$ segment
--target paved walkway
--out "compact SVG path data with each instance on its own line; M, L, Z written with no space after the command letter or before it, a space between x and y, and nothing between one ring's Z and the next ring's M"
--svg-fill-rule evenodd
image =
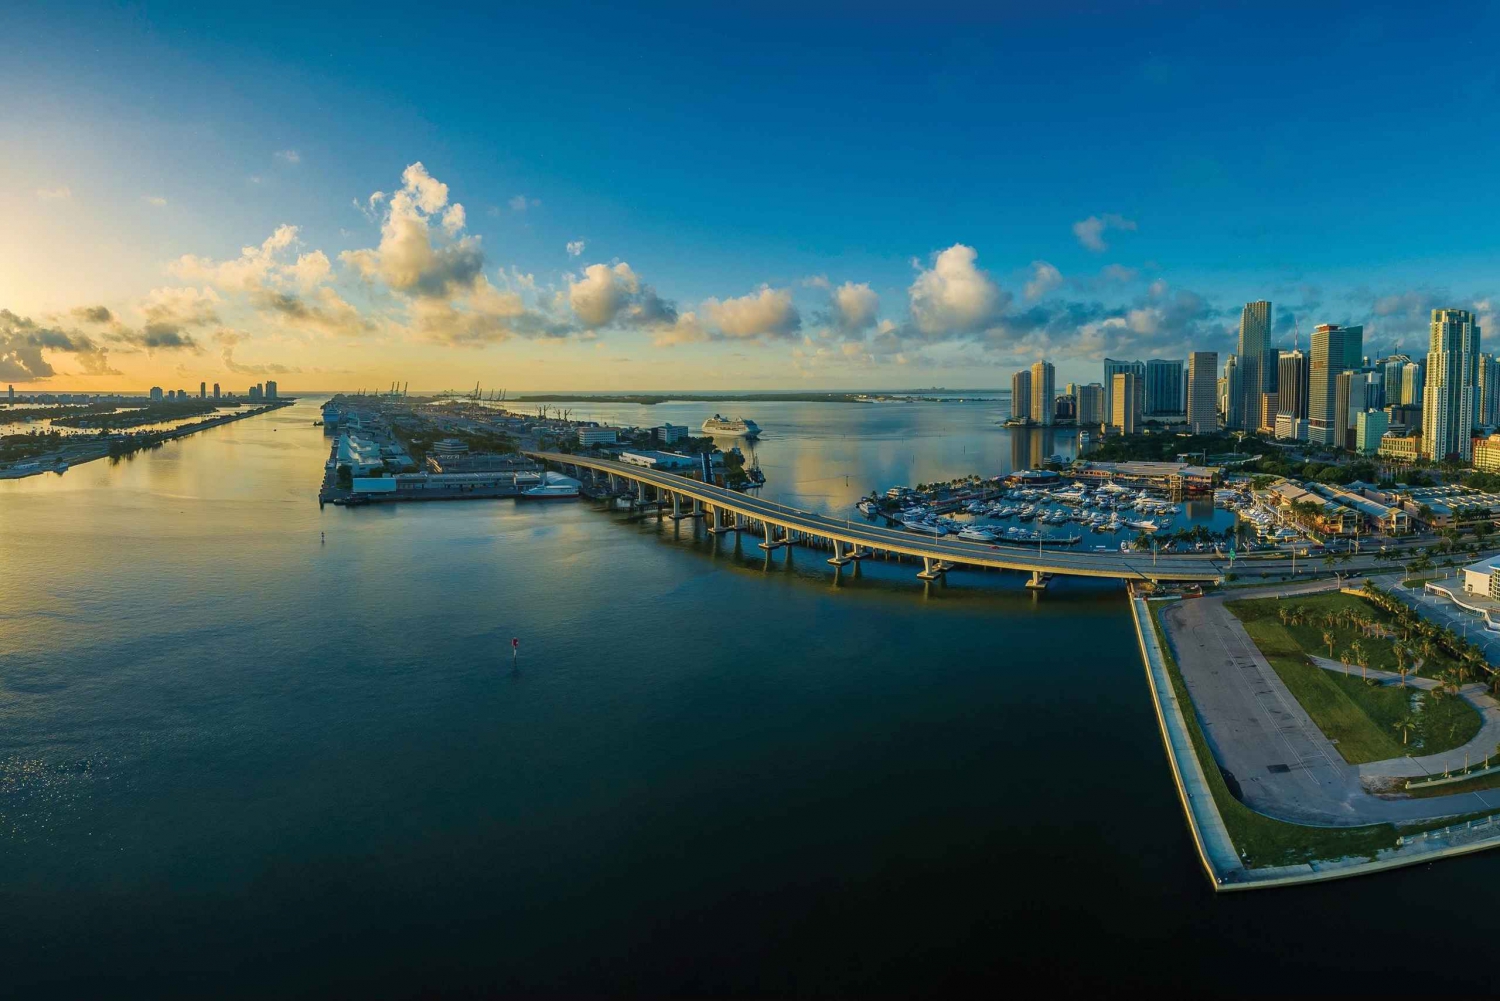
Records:
M1460 687L1458 694L1480 714L1482 725L1475 737L1460 747L1434 754L1414 757L1410 756L1358 765L1361 779L1403 778L1445 773L1461 769L1467 765L1478 766L1500 746L1500 705L1481 684L1471 683ZM1398 685L1402 682L1398 673L1365 668L1364 676L1389 685ZM1408 675L1405 682L1408 687L1429 691L1439 688L1442 684L1434 679ZM1336 673L1345 673L1345 664L1319 656L1310 656L1310 660L1318 666ZM1347 671L1352 674L1360 670L1351 665Z
M1176 659L1206 735L1221 768L1242 801L1260 813L1294 822L1339 826L1422 820L1500 807L1500 792L1468 793L1425 799L1384 799L1365 790L1360 769L1347 763L1287 689L1238 621L1224 606L1225 601L1305 592L1313 588L1270 588L1179 602L1164 610L1163 619Z

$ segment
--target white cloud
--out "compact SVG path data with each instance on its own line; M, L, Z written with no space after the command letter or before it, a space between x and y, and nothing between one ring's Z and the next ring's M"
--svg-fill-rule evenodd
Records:
M297 241L298 227L283 223L259 246L247 246L242 248L240 257L222 262L189 254L168 265L169 272L186 280L207 282L221 287L249 290L260 288L278 279L280 266L276 260L276 255L292 246Z
M539 199L531 198L521 194L518 194L509 199L508 204L512 211L517 212L523 212L530 208L540 207L541 203Z
M1058 287L1063 283L1063 277L1056 267L1045 261L1038 260L1031 263L1031 276L1024 287L1024 295L1028 301L1033 301L1042 297Z
M580 256L584 252L586 245L585 240L581 238L577 240L569 241L566 245L566 250L568 255L572 257Z
M1101 271L1101 276L1107 281L1125 283L1135 280L1139 274L1137 270L1117 263L1105 266Z
M385 213L378 247L344 252L339 257L368 280L380 280L396 291L425 296L443 296L473 286L480 277L485 260L477 237L466 236L441 246L435 245L429 219L440 212L443 227L450 237L456 236L465 219L460 204L448 205L448 186L429 175L420 161L407 167L402 175L403 187L388 197L377 191L368 201L372 209L384 205Z
M1116 214L1105 214L1101 216L1092 216L1074 223L1071 229L1082 246L1093 252L1103 252L1109 248L1102 236L1109 229L1132 231L1137 229L1136 222Z
M301 158L299 152L294 149L279 150L273 154L275 158L285 163L294 165L300 163Z
M640 290L640 281L627 263L621 262L612 268L603 264L594 264L584 268L584 277L577 281L569 279L568 303L584 324L592 328L602 327L612 323L620 312Z
M60 200L69 199L72 195L70 188L64 185L51 188L36 189L35 193L36 197L43 200Z
M458 203L454 203L443 212L442 219L442 226L446 233L451 237L457 236L459 232L465 228L466 222L466 214L463 206Z
M794 304L789 290L775 290L765 285L758 293L721 301L712 297L703 303L703 311L711 324L727 337L737 339L753 338L758 336L787 337L796 334L801 328L801 315Z
M871 289L870 284L847 281L831 292L835 327L846 333L855 333L872 327L876 322L879 306L879 296Z
M142 195L142 201L154 207L164 207L168 203L165 197L160 196Z
M977 331L993 320L1004 306L1008 298L986 273L976 268L977 251L963 244L956 244L936 255L932 268L924 269L915 261L919 274L909 289L910 310L917 329L928 338Z

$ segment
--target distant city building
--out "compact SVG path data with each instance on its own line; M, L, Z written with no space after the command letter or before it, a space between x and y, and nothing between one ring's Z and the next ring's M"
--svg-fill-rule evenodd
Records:
M1335 444L1352 451L1355 446L1355 430L1358 415L1366 409L1365 401L1366 383L1363 373L1355 371L1343 371L1336 378Z
M1141 361L1125 361L1106 358L1103 363L1104 374L1103 381L1105 396L1105 414L1111 418L1115 411L1115 406L1113 396L1114 376L1122 372L1134 375L1138 398L1136 406L1138 412L1144 409L1145 380L1145 367Z
M1340 412L1338 405L1338 376L1342 370L1345 353L1342 328L1333 324L1322 324L1315 328L1312 337L1310 360L1308 418L1309 424L1308 439L1311 443L1334 447L1344 447L1342 433L1347 426L1347 411Z
M1275 435L1278 439L1307 441L1307 421L1303 418L1296 418L1287 414L1277 414L1276 419Z
M1183 386L1183 361L1179 359L1150 359L1145 362L1145 400L1143 413L1149 415L1175 415L1184 413Z
M1241 409L1243 405L1243 383L1238 354L1231 353L1225 360L1223 381L1222 406L1225 427L1231 429L1240 428L1244 422Z
M1012 379L1012 407L1011 411L1013 419L1029 419L1031 411L1031 372L1027 370L1015 372Z
M1385 408L1391 431L1401 429L1404 433L1419 434L1421 430L1421 408L1415 405L1402 405L1398 406L1389 406Z
M1105 394L1104 387L1096 382L1076 387L1077 422L1081 426L1096 426L1106 423L1106 412L1104 406Z
M1278 391L1277 416L1285 415L1294 418L1306 418L1308 409L1309 358L1304 352L1294 350L1289 352L1281 352L1278 359Z
M1494 473L1500 472L1500 434L1492 434L1487 436L1476 436L1472 442L1472 463L1475 469L1483 472Z
M1357 414L1355 441L1356 449L1359 453L1367 455L1377 454L1388 427L1388 417L1380 410L1368 410Z
M276 381L269 380L265 383L264 398L268 400L273 400L278 398L278 390Z
M263 393L261 385L257 384L250 387L248 391L248 399L251 401L261 401Z
M1500 365L1493 355L1483 352L1480 356L1479 371L1479 400L1477 408L1479 426L1493 427L1500 423Z
M1055 374L1054 366L1048 361L1043 360L1033 363L1030 374L1031 407L1030 414L1033 422L1040 425L1050 425L1054 423L1055 403L1055 392L1054 388Z
M1363 338L1363 325L1357 325L1342 327L1344 344L1343 369L1359 369L1363 367L1364 361L1362 356Z
M8 385L8 400L13 402L15 398L15 391L13 385Z
M1432 318L1423 407L1423 454L1428 460L1439 461L1451 457L1464 461L1471 459L1479 367L1480 328L1469 311L1454 309L1434 309Z
M1403 462L1413 462L1419 457L1421 448L1421 435L1397 435L1388 433L1382 438L1378 452L1380 456Z
M1054 416L1055 421L1076 421L1076 398L1069 394L1061 394L1055 397Z
M207 387L206 382L200 382L199 398L204 400L207 396Z
M581 447L590 447L601 444L615 444L618 439L618 429L611 427L604 427L583 425L576 428L576 432L578 443Z
M1137 381L1134 372L1118 372L1113 376L1113 396L1114 406L1110 424L1122 433L1128 435L1136 432L1140 419L1140 408L1139 397L1136 391Z
M163 400L163 392L162 388L158 386L153 386L149 392L149 399L154 402L159 402Z
M654 469L673 469L688 468L699 464L699 460L693 456L670 452L650 451L621 451L619 458L623 463Z
M652 429L654 437L665 444L673 444L689 436L689 426L666 423Z
M1393 354L1382 360L1378 365L1382 372L1385 389L1385 406L1398 405L1408 402L1403 399L1403 376L1404 366L1411 363L1411 358L1402 354Z
M1408 363L1403 367L1402 376L1402 405L1410 405L1421 406L1423 402L1425 385L1425 360Z
M216 382L213 386L213 399L218 400L221 398L220 385Z
M1189 431L1194 434L1211 434L1218 429L1216 402L1217 352L1195 352L1190 355L1188 362L1186 412Z
M1238 346L1236 369L1239 380L1239 393L1235 393L1231 383L1231 428L1253 431L1260 427L1261 396L1277 389L1274 355L1270 345L1271 303L1267 301L1253 301L1243 306Z

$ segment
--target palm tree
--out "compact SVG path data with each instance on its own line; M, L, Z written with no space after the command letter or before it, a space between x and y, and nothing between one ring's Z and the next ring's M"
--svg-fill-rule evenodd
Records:
M1352 659L1352 651L1347 648L1339 654L1339 659L1343 667L1343 672L1346 677L1348 674L1348 667Z
M1324 643L1328 646L1330 659L1333 656L1333 650L1335 643L1335 634L1331 631L1324 631L1322 638Z
M1361 667L1362 675L1362 679L1367 681L1366 667L1367 658L1364 649L1357 639L1350 644L1350 651L1354 657L1354 661Z
M1408 743L1408 738L1409 730L1416 725L1416 720L1409 714L1403 716L1393 724L1393 728L1402 732L1403 738L1403 747Z

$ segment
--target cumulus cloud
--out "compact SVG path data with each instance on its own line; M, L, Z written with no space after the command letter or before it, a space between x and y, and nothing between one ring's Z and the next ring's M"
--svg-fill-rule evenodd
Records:
M585 268L583 277L578 280L569 279L568 302L574 312L585 325L595 328L609 325L640 290L639 280L627 263L622 262L611 268L603 264L593 264Z
M1074 223L1071 229L1082 246L1091 251L1102 253L1109 248L1103 237L1105 232L1110 229L1128 231L1137 230L1136 222L1116 214L1105 214L1101 216L1092 216Z
M63 185L49 188L36 189L35 194L37 198L44 200L62 200L69 199L72 193L68 186Z
M191 254L184 255L167 266L170 273L185 280L206 282L227 289L255 290L281 279L280 272L283 267L278 260L278 255L292 247L298 240L298 227L283 223L260 245L243 247L239 257L221 262Z
M571 257L578 257L585 251L586 244L585 240L581 239L570 241L566 244L566 252Z
M1139 272L1135 269L1117 263L1105 266L1101 271L1101 277L1108 282L1127 283L1137 279Z
M429 219L441 212L442 225L450 238L457 237L465 218L459 203L448 206L448 186L430 176L421 162L408 166L402 175L403 187L386 199L371 199L371 205L385 205L380 244L375 248L343 252L341 258L367 280L379 280L395 291L426 297L445 297L474 287L484 268L484 257L477 237L465 236L440 245L435 243Z
M283 326L298 330L308 330L334 337L351 337L365 334L375 329L375 324L330 287L319 287L303 293L265 289L251 294L250 301L262 315Z
M541 201L534 198L530 198L521 194L517 194L509 199L508 204L512 211L517 212L524 212L530 208L540 207Z
M1056 267L1045 261L1038 260L1031 263L1031 276L1024 286L1024 295L1029 302L1041 298L1060 286L1063 282L1063 277L1061 273Z
M114 319L114 314L106 307L101 305L92 307L78 307L72 310L71 314L77 319L83 322L99 324L108 323Z
M869 329L876 324L879 307L879 295L867 284L847 281L831 291L833 326L842 333L853 334Z
M575 332L573 324L544 311L528 307L522 295L514 291L496 288L480 275L469 294L453 300L429 297L416 299L412 304L411 333L420 340L451 346L481 347L517 337L528 338L563 337Z
M917 262L913 262L918 271L917 278L908 290L912 319L919 333L931 338L978 331L993 321L1008 302L1008 296L981 270L976 267L977 253L973 248L960 243L936 254L932 268L924 268Z
M0 309L0 379L9 382L31 382L44 380L56 375L56 369L44 355L44 351L71 355L77 359L85 375L120 374L109 366L106 349L81 332L41 326L30 319L21 317L7 309Z
M785 338L795 335L801 328L801 317L788 289L776 290L764 285L757 293L721 301L712 297L703 303L703 312L709 321L723 336L733 339L745 339L759 337Z
M246 364L237 361L234 356L235 348L249 340L243 333L230 329L222 329L214 333L213 338L220 348L221 359L226 370L239 374L257 376L295 374L301 372L299 368L286 366L279 364Z

